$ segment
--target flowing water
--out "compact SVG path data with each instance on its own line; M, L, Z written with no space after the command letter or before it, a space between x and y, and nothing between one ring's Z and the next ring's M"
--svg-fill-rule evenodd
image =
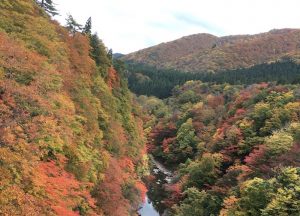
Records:
M160 216L160 215L156 209L154 208L153 204L150 199L149 201L149 199L147 195L143 204L139 210L139 212L138 210L139 215L144 216Z
M171 171L170 171L166 168L160 163L154 159L152 155L150 155L150 158L153 166L152 167L151 174L155 177L155 181L151 182L148 182L147 185L148 190L146 198L144 202L141 206L138 212L140 216L162 216L166 208L164 205L163 200L168 197L166 197L166 194L164 190L164 184L170 183L172 181L173 175Z

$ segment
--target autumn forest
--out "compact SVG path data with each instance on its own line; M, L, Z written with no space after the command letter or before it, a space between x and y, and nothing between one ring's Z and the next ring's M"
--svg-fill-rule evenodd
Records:
M160 216L300 216L300 67L299 62L300 30L278 30L254 36L218 38L202 34L161 45L124 56L115 55L101 40L101 34L93 31L93 23L97 21L88 16L85 23L80 23L69 14L64 26L53 18L60 13L52 0L0 0L0 215L15 216L34 216L47 215L70 216Z

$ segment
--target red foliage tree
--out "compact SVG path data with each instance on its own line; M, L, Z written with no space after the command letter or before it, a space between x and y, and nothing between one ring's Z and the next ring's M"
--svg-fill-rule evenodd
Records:
M120 84L120 79L118 74L116 70L112 67L111 66L108 70L107 80L107 84L110 89L112 89L118 87Z
M75 179L74 175L66 172L63 168L58 166L54 161L40 163L38 167L38 171L36 175L35 184L43 188L44 188L48 198L47 204L55 211L57 215L65 215L72 216L79 215L78 207L82 205L87 206L91 209L96 209L95 200L91 196L89 192L89 188L93 185L85 184L80 182ZM64 164L64 158L60 158L60 164ZM89 213L93 215L92 211Z
M124 198L122 194L122 186L125 182L123 176L123 172L117 160L113 158L111 158L109 166L105 173L104 181L98 185L94 193L96 200L97 198L97 203L104 211L105 215L113 216L118 215L128 215L129 201Z

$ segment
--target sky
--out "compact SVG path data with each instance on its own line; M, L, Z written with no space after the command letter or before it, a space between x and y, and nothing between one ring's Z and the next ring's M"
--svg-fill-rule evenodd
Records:
M107 47L112 49L114 53L121 53L126 54L151 46L161 43L177 39L188 35L200 33L209 33L217 36L221 36L239 34L254 34L268 31L272 29L287 28L300 28L300 0L54 0L61 15L54 18L64 25L67 14L71 14L79 23L84 24L89 17L92 17L93 31L97 33Z

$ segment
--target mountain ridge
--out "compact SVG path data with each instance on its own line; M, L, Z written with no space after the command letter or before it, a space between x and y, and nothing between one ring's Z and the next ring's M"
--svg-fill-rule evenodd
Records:
M246 68L258 64L266 63L271 61L275 61L288 56L296 59L300 49L300 29L284 28L286 29L274 29L267 32L251 35L232 35L220 37L205 33L195 34L183 37L176 40L160 44L131 53L121 58L123 61L150 65L162 69L175 69L186 72L216 72L231 69Z

